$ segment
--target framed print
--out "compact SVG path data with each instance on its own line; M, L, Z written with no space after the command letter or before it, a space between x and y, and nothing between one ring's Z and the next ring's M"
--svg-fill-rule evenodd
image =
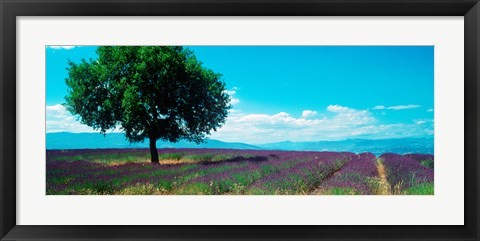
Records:
M303 239L338 240L382 239L387 240L478 240L478 157L479 1L433 1L352 1L342 2L318 1L244 1L150 1L138 3L126 1L93 2L73 1L43 2L2 1L1 134L1 240L99 239L128 240L212 239L225 240Z

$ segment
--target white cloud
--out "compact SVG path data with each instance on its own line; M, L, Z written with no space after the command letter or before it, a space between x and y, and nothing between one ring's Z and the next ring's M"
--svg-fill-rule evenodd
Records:
M231 96L232 95L233 95L237 92L234 90L225 90L224 92Z
M78 122L75 117L68 112L63 105L57 104L58 105L46 106L46 133L57 132L71 132L75 133L84 132L97 132L92 128L86 125L81 124L79 120ZM120 132L120 128L115 129L110 132Z
M46 123L46 131L47 133L60 132L71 132L75 133L86 132L96 132L92 128L85 125L83 125L73 119L69 119L71 120L47 120Z
M63 112L65 111L65 107L63 105L59 104L51 106L46 106L46 110L49 111L59 111Z
M424 129L424 132L428 135L434 135L434 130L432 129L426 129L428 128Z
M230 113L225 125L216 132L212 133L211 138L233 142L244 142L254 144L289 140L294 141L312 141L351 138L363 134L358 129L367 125L375 125L376 119L371 116L371 113L365 110L358 110L337 105L329 105L326 110L335 114L330 117L312 118L315 111L306 110L302 113L302 117L298 118L292 117L289 113L281 112L274 114L250 114ZM305 116L311 117L308 120Z
M236 94L236 90L239 88L236 87L234 87L230 90L225 90L224 92L231 96L231 95L235 95Z
M422 107L419 105L401 105L397 106L393 106L386 108L388 109L397 110L412 109Z
M67 50L72 49L78 46L67 46L53 45L49 45L51 46L47 46L47 48L54 49L63 49Z
M419 105L414 105L410 104L412 105L402 105L386 107L382 105L378 105L372 108L374 110L386 110L384 109L393 110L397 110L412 109L422 107Z
M432 108L428 109L427 108L427 112L433 112L435 110Z
M237 98L232 98L231 96L230 103L230 104L235 105L233 104L237 104L241 101Z
M230 104L233 105L240 103L240 99L232 97L237 93L235 92L239 89L236 87L234 87L230 90L225 90L224 92L230 96Z
M316 117L311 116L307 119L304 114L299 118L292 117L288 112L281 112L274 114L264 114L258 113L254 114L238 113L230 113L224 126L216 132L212 133L211 138L231 142L241 142L253 144L259 144L273 142L288 141L308 141L337 140L353 138L363 138L367 139L412 137L429 135L433 135L433 120L415 120L411 123L404 123L382 124L367 110L360 110L338 105L330 105L325 110L334 114L327 117L317 113Z
M94 131L92 128L81 124L67 111L63 105L58 104L51 106L46 106L46 133L53 132L90 132Z
M434 119L414 119L413 122L418 125L423 125L427 124L431 125L432 128L434 124Z
M426 135L433 135L433 119L413 120L412 124L382 124L372 116L368 110L360 110L337 105L330 105L325 110L333 114L327 117L311 110L304 110L300 118L292 117L288 112L281 112L274 114L246 114L239 110L231 109L225 125L216 132L212 133L211 138L232 142L241 142L255 144L284 141L308 141L335 140L353 138L395 138ZM97 132L91 128L82 124L61 105L46 106L46 132ZM116 128L113 132L121 132L120 128Z
M238 109L237 109L229 109L228 112L231 113L238 113L242 111Z
M338 105L329 105L327 108L327 110L331 112L335 112L339 113L340 112L344 112L349 110L349 108Z
M59 104L51 106L46 106L46 109L47 117L59 118L63 118L67 117L69 113L67 111L63 105Z
M359 110L346 107L338 105L329 105L326 110L337 114L332 120L339 124L346 125L344 124L353 125L361 125L371 123L375 121L375 118L372 117L370 112L366 110Z
M304 119L315 116L317 113L316 111L308 110L304 110L302 113L302 114L301 118Z

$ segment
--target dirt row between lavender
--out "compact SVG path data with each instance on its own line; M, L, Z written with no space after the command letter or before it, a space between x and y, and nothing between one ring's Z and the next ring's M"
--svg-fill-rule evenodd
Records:
M392 193L390 183L388 182L386 169L382 159L381 158L377 158L375 163L377 168L378 175L379 177L378 186L376 189L376 195L391 195ZM309 193L311 195L323 195L325 191L322 187L321 185L319 186ZM342 167L329 176L325 181L332 177L341 170L342 170L343 167Z
M380 195L390 195L391 193L390 187L391 187L387 179L387 174L386 169L381 158L377 158L376 160L376 164L379 177L380 178L378 192L377 194Z

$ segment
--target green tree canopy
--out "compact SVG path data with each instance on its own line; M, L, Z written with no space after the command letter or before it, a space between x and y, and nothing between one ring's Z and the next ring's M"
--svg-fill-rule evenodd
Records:
M150 140L151 160L158 163L158 153L156 147L156 140L162 140L176 142L182 139L198 143L208 136L212 130L216 131L225 121L229 107L229 96L225 92L225 84L221 79L221 74L215 72L202 66L201 62L197 60L193 52L180 46L102 46L97 49L98 59L83 60L77 64L69 61L67 84L68 88L65 105L68 111L77 116L81 122L105 134L107 130L118 127L125 132L126 138L131 142L142 142L146 139Z

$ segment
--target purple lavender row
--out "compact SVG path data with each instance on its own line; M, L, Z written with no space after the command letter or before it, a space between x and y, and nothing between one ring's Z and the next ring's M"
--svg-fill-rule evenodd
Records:
M46 153L47 161L59 156L63 157L67 157L81 155L103 154L112 154L133 153L149 153L149 149L130 149L126 148L120 149L80 149L58 150L46 150Z
M188 192L188 189L196 189L195 193L214 194L219 194L232 191L232 189L237 188L236 192L237 194L242 193L242 189L248 186L256 180L264 176L283 168L287 168L292 166L301 162L307 161L311 158L318 154L305 152L292 152L288 153L282 153L281 158L270 158L268 161L262 162L249 163L244 167L236 169L231 169L224 172L204 176L195 178L187 182L183 188L184 192Z
M430 160L434 160L434 155L428 154L405 154L404 156L411 158L418 161Z
M421 165L422 165L429 168L434 168L434 156L429 154L407 154L403 156L405 156L413 159L421 163Z
M123 174L134 174L138 172L161 170L171 170L175 169L180 168L187 164L171 165L152 165L148 163L127 163L119 165L114 165L110 166L99 163L84 161L51 161L47 163L47 178L51 178L74 177L88 175L86 174L92 175L100 173L111 173L116 175Z
M122 165L108 166L97 163L82 161L67 162L57 161L47 162L47 189L53 192L61 192L68 188L72 189L90 184L91 186L106 185L111 185L111 188L122 186L119 180L124 180L134 179L138 177L147 176L151 175L151 173L156 173L156 176L161 176L161 172L172 172L186 166L184 165L155 165L140 163L127 163ZM60 180L60 182L55 182L55 180Z
M120 165L110 166L89 162L81 161L73 162L52 162L47 164L47 169L56 171L51 174L47 174L47 186L56 191L62 191L61 188L80 186L85 186L85 184L91 184L91 186L96 186L105 183L111 185L111 188L120 189L139 184L157 184L161 182L171 182L175 179L182 179L193 173L202 173L202 171L210 171L221 166L224 169L232 169L241 167L246 164L240 162L218 163L213 163L208 165L190 164L164 165L153 165L149 163L128 163ZM61 178L68 177L69 185L64 182L55 184L50 181L56 178ZM60 167L54 165L58 163L62 163Z
M88 172L92 173L112 171L118 173L127 172L134 173L142 169L152 169L156 170L161 169L172 169L181 167L187 164L178 164L173 166L169 165L151 165L148 163L126 163L121 165L115 166L107 166L85 160L83 161L51 161L47 162L47 177L58 178L58 177L71 176L82 175ZM97 150L93 150L92 153L103 154L110 152L112 150L101 150L101 152ZM90 152L86 152L82 150L73 150L76 156L78 153L89 154ZM173 149L174 152L181 152L185 150L179 149ZM51 152L56 152L54 151L48 151ZM123 150L118 150L121 152Z
M358 155L346 164L337 172L336 172L319 186L320 193L325 193L330 194L331 190L339 189L344 191L339 194L358 194L365 195L374 194L371 182L372 178L378 177L378 171L375 163L376 159L375 155L371 153L363 153Z
M210 148L212 149L192 148L163 148L158 150L159 155L165 154L178 153L184 153L185 155L204 154L227 154L250 155L254 156L259 155L268 155L268 154L281 156L295 151L282 151L260 150L249 150L227 149L219 149ZM47 161L51 161L56 157L66 157L82 155L97 155L120 154L143 154L150 155L150 150L141 148L133 149L123 148L125 149L83 149L61 150L46 150ZM317 153L315 152L305 152L308 153Z
M380 158L382 159L387 171L387 179L390 184L393 191L397 192L402 190L422 183L433 182L434 180L434 170L423 166L417 161L409 157L396 154L392 153L381 154Z
M120 188L124 188L141 184L161 184L163 188L169 190L180 186L192 176L197 178L210 179L210 177L221 176L228 176L228 173L241 173L240 169L245 170L249 169L253 170L257 163L262 163L262 165L267 165L267 164L275 166L284 162L289 162L289 159L313 154L306 152L276 152L254 151L250 151L249 155L258 154L264 154L265 156L255 156L248 158L244 158L240 156L220 162L208 163L204 163L195 168L190 169L184 172L179 172L167 175L161 175L145 172L139 177L134 178L130 177L130 181L119 184ZM106 177L99 178L106 182L126 176L117 174L118 175L110 175L110 180ZM230 153L227 149L227 151L223 150L223 153ZM228 185L227 179L222 180ZM248 172L246 172L244 176L248 176ZM273 160L267 161L268 158ZM243 151L242 154L246 154Z
M180 183L187 177L193 173L200 177L203 172L208 172L222 165L224 169L233 169L241 167L250 160L257 161L258 157L247 158L245 163L234 160L227 160L223 162L209 163L195 167L185 171L181 171L181 168L190 164L167 165L151 165L147 163L130 163L114 166L107 166L96 163L83 161L76 161L72 162L66 161L53 161L47 162L47 187L52 190L59 191L68 187L85 185L90 183L92 186L99 185L103 182L108 184L117 186L117 188L123 188L140 183L144 183L155 184L161 182L172 182L177 179ZM241 151L242 155L246 153L250 155L259 154L266 154L270 158L283 159L279 157L287 157L292 154L287 152ZM158 172L164 170L179 171L169 174L162 175ZM217 150L218 153L239 153L238 151L222 150ZM61 178L62 182L56 183L48 180ZM119 183L119 179L125 182ZM245 161L244 158L239 161Z
M214 174L220 172L220 173L224 170L234 170L239 169L246 166L249 161L250 160L246 159L241 162L235 162L231 161L223 162L208 163L198 164L190 164L195 166L195 167L185 171L181 171L163 176L155 175L146 176L141 178L133 179L125 183L121 186L124 188L135 185L148 183L149 184L156 184L163 183L163 187L168 190L179 187L193 178L204 177L202 176Z
M344 152L340 153L330 152L322 152L315 156L307 162L301 162L288 169L284 169L262 178L254 183L247 191L248 194L266 194L270 195L275 194L285 194L289 195L294 194L303 194L314 188L331 174L340 168L346 163L355 157L356 154Z

